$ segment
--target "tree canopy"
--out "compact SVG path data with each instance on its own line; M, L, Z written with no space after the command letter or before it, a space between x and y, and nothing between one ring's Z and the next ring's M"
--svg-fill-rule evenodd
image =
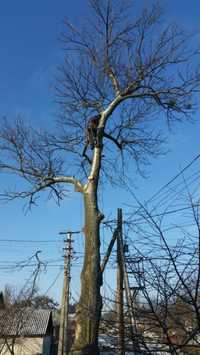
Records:
M103 130L103 155L101 161L101 176L108 178L111 183L123 183L122 173L127 176L130 171L130 164L139 168L148 161L149 156L155 156L160 153L160 146L163 142L167 126L172 124L176 120L181 121L190 119L196 107L196 94L199 90L200 78L198 62L199 48L196 48L193 34L189 34L174 23L168 24L164 16L164 12L158 3L143 10L139 16L134 14L133 2L116 0L90 0L91 17L82 28L76 29L66 18L65 27L61 39L65 49L63 65L59 67L56 89L56 95L59 106L58 118L54 132L42 132L40 128L27 126L19 117L13 125L6 120L2 121L0 133L0 148L1 152L0 169L22 177L26 184L16 192L9 190L4 193L9 198L30 197L30 202L34 202L37 193L45 187L50 188L50 195L55 195L59 200L66 191L60 183L66 182L75 184L77 189L81 188L79 182L86 181L91 167L92 157L87 160L83 159L82 154L88 117L95 114L102 114L99 128Z

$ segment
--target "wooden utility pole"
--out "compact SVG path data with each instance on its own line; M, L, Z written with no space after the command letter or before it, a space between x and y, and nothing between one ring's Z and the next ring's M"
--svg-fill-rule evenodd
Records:
M117 290L116 305L117 311L118 333L118 347L119 355L125 355L125 350L124 331L124 315L123 294L123 282L124 278L123 267L120 243L121 238L123 241L122 226L122 210L118 208L117 225L117 232L118 230L117 237Z
M70 232L61 232L58 234L63 235L67 235L67 237L64 242L65 242L64 253L64 279L63 283L62 302L61 308L60 323L59 337L58 350L58 355L67 355L68 351L68 324L69 304L70 286L71 274L70 276L71 268L72 249L72 234L76 234L81 232L74 232L68 231Z
M134 354L140 353L139 352L138 345L136 337L137 337L137 331L135 319L135 314L133 300L131 292L126 264L125 260L124 251L123 237L122 232L118 234L119 245L121 260L123 272L124 285L126 297L126 301L127 303L129 316L130 320L132 336ZM119 220L121 220L121 226L122 224L122 211L123 210L119 209L119 216L120 216Z

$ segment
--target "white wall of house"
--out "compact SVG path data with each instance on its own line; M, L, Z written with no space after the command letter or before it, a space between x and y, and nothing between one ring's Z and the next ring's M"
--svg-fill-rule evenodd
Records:
M32 338L24 337L26 338L21 337L19 338L17 338L16 341L14 348L14 355L43 355L43 338ZM11 354L6 345L3 348L2 353L0 350L0 353L2 355L11 355ZM0 349L1 350L4 343L3 339L0 339ZM45 355L49 355L48 351L47 353L46 351ZM11 344L11 340L9 341L8 339L8 343Z

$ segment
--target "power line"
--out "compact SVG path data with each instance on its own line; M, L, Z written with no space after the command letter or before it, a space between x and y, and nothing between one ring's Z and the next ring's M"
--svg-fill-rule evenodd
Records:
M200 158L200 154L197 155L197 156L192 159L192 161L185 166L181 171L172 178L164 185L154 194L152 196L147 202L149 202L153 200L158 194L167 187L179 177L189 168Z
M0 242L14 242L19 243L17 242L22 243L52 243L61 244L61 243L57 241L41 240L32 240L22 239L24 240L20 239L0 239Z
M190 210L191 208L191 206L186 206L188 207L184 207L172 210L166 211L163 212L163 213L152 215L149 217L147 216L144 218L141 217L141 218L131 220L131 223L135 223L142 222L142 221L147 222L145 221L151 218L160 217L162 217L168 215L173 214L187 210ZM200 205L200 204L194 204L193 207L199 207ZM127 221L124 221L124 223L125 225ZM129 221L130 223L130 220Z
M153 201L160 193L170 185L179 177L188 169L200 158L200 154L199 154L193 158L182 170L173 177L157 191L146 201L145 200L145 204L149 204L148 203ZM138 203L138 199L136 197L135 192L134 194L130 187L127 186L127 189L129 192L136 200ZM141 206L139 206L137 210L133 213L136 214L141 210Z

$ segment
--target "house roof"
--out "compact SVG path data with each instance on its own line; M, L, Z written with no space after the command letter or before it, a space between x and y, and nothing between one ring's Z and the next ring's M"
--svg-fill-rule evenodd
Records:
M47 333L50 323L52 326L52 316L50 310L35 310L28 308L22 308L20 309L0 310L0 337L13 336L43 336Z

